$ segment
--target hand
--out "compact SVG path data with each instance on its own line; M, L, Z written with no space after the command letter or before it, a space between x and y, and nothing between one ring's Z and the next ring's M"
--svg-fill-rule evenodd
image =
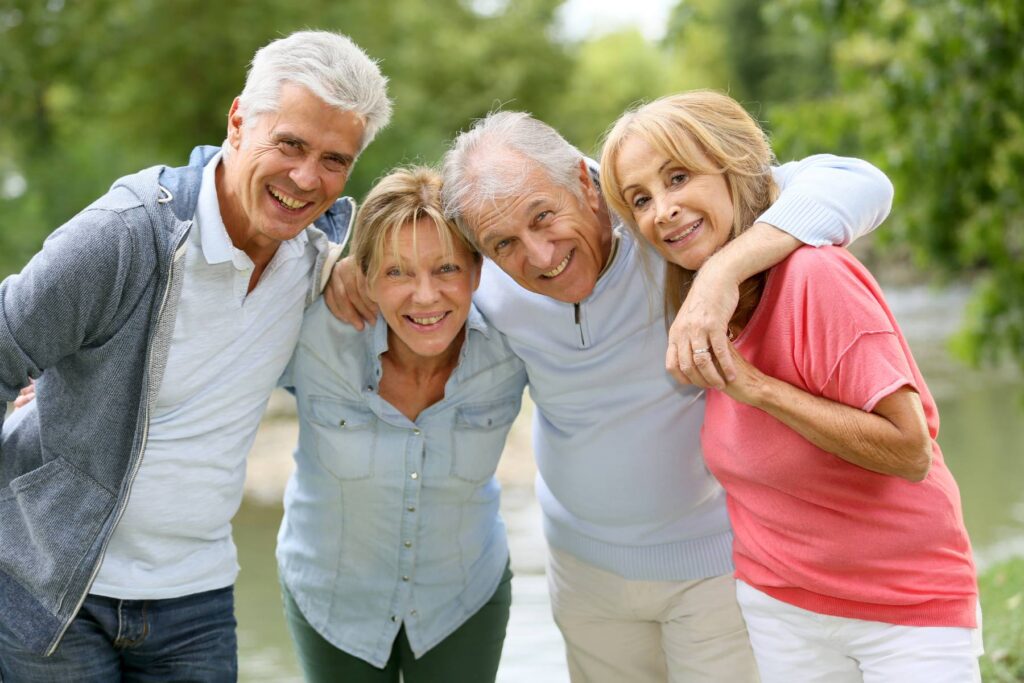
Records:
M324 293L327 306L334 316L361 331L365 324L374 324L377 318L378 307L370 298L366 278L351 255L335 264Z
M30 380L30 384L21 390L18 396L15 400L13 404L14 409L16 410L25 406L32 402L36 397L34 380Z
M666 368L680 383L691 384L704 388L722 388L737 376L730 351L731 345L728 338L728 324L737 307L739 296L738 283L733 279L720 277L713 271L702 270L695 279L679 312L669 330L669 341L665 360Z
M729 342L728 349L730 361L735 369L734 379L728 381L722 389L724 393L739 402L757 407L766 386L772 379L750 363Z

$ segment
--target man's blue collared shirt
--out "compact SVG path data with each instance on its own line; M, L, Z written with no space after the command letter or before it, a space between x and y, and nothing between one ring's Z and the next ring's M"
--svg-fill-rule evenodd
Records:
M522 362L511 351L503 335L491 328L473 306L459 362L445 386L444 399L424 410L414 423L380 397L381 356L387 349L387 325L382 319L362 333L333 317L321 300L308 309L297 348L281 383L294 389L299 409L300 431L295 472L288 484L277 552L282 580L310 625L335 646L380 668L386 664L401 625L417 658L451 634L490 599L501 580L508 558L506 531L499 514L500 487L494 475L508 430L519 411L526 375Z

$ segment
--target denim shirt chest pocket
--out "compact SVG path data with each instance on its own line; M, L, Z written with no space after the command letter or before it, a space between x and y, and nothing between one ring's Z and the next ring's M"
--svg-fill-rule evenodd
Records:
M374 455L378 434L378 417L364 405L321 396L309 396L308 401L308 420L311 428L314 454L321 466L336 477L343 480L365 479L374 475Z
M520 403L516 396L512 395L500 400L463 405L455 410L452 434L452 476L462 480L478 483L484 482L494 475L502 452L507 434L519 411Z

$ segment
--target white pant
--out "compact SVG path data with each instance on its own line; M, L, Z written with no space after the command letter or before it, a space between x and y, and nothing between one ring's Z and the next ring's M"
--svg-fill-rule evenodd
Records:
M981 683L977 657L982 653L979 610L979 628L897 626L891 624L819 614L777 600L743 582L737 581L737 596L750 636L762 681L768 683Z
M735 596L735 583L731 575L691 581L632 581L595 567L568 553L549 547L548 581L554 618L565 640L570 677L574 683L744 683L757 681L756 665Z

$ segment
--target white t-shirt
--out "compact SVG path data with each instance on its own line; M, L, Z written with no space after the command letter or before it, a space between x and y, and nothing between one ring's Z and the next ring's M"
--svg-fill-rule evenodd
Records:
M220 153L205 167L195 217L184 260L185 274L166 369L150 419L147 444L123 515L113 534L91 593L121 599L166 599L225 587L234 583L238 569L230 522L242 499L246 460L268 399L296 344L317 253L304 232L280 246L252 293L246 294L254 265L245 253L233 246L221 218L214 180Z

